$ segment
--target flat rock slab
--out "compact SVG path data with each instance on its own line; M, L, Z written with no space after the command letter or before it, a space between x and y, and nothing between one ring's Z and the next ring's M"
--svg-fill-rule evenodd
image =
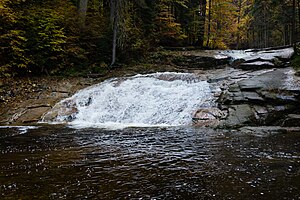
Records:
M242 133L252 134L256 136L262 136L260 137L272 135L280 133L300 133L300 127L290 127L272 126L260 126L258 127L246 126L241 128L238 130Z
M238 84L233 84L235 85L231 85L228 90L230 92L240 92L241 90Z
M244 70L255 70L266 69L270 69L275 67L275 64L271 63L273 62L265 61L255 61L257 62L252 62L242 63L237 67Z
M252 80L245 80L241 82L239 82L239 86L241 90L253 90L260 89L264 87L264 84L260 83L261 82L256 82Z
M231 105L231 107L229 109L229 114L227 118L227 119L222 121L221 126L227 126L231 127L240 126L247 124L247 123L253 121L251 120L255 118L255 114L253 109L247 104L242 104L238 105Z
M223 54L229 56L234 60L241 59L245 60L245 61L258 59L263 60L268 60L270 61L274 59L275 58L286 59L290 59L294 53L294 51L293 47L283 47L281 48L273 49L271 48L255 50L251 49L245 50L234 50L222 51Z
M54 92L63 93L70 93L71 89L72 89L73 85L67 82L64 83L58 86L52 87L52 91Z
M65 92L53 92L49 95L54 98L61 99L69 97L69 93Z
M264 100L260 95L255 92L242 92L243 95L245 99L250 101L251 103L252 101L259 102L263 102Z
M209 77L208 82L211 83L217 82L225 80L229 78L229 76L225 74L226 75L221 75L213 76Z
M243 90L248 90L263 89L267 90L274 89L279 89L284 87L285 85L285 81L287 78L287 73L286 75L287 69L276 69L276 70L269 72L253 77L249 79L243 80L239 82L238 83L242 91Z
M41 119L42 115L51 109L51 107L39 107L37 108L27 109L17 120L17 122L26 123L32 123L37 122Z
M291 68L283 68L281 69L277 69L260 74L255 75L248 79L245 79L233 84L223 91L218 100L220 108L228 110L228 116L221 124L232 127L248 125L273 125L273 124L285 126L300 126L300 110L299 106L300 96L300 79L295 76ZM289 115L292 111L296 114Z
M274 68L287 67L287 63L291 58L294 53L294 51L293 47L281 47L279 48L273 48L254 50L248 49L250 50L238 50L224 51L224 54L230 56L232 59L231 66L235 68L239 68L245 70L252 70L267 69Z

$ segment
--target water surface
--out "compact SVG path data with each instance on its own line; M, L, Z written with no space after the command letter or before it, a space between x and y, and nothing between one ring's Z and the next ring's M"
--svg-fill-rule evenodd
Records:
M36 129L20 130L20 128L0 128L0 199L273 199L300 199L300 133L272 133L267 135L246 133L233 130L216 130L208 128L180 127L148 128L129 128L121 130L107 130L91 128L87 129L74 129L62 126L43 126Z

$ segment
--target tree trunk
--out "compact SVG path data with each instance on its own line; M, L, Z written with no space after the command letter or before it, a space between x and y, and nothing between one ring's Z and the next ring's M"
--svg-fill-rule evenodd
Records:
M236 46L236 49L239 49L240 47L240 30L239 28L241 17L242 1L243 0L239 0L238 3L238 12L237 27L238 25L237 32L237 39L236 44L237 42Z
M251 48L255 47L255 32L256 31L252 30L252 41ZM253 29L254 29L254 28L253 27Z
M265 22L264 33L264 47L267 48L268 46L268 36L267 32L268 34L267 22Z
M113 26L113 33L112 48L112 59L111 66L113 66L115 64L116 60L116 56L117 40L117 36L118 28L117 23L118 22L114 21Z
M283 32L282 36L283 35L282 41L283 39L283 44L285 47L286 43L286 33L285 26L282 32Z
M300 0L298 0L298 20L299 32L300 30ZM298 37L297 39L299 39ZM299 38L299 35L298 36Z
M205 31L205 26L206 10L206 0L200 0L199 8L200 16L200 26L198 27L200 31L199 32L197 40L196 45L197 46L203 47Z
M291 25L287 26L290 28L288 28L289 32L289 45L293 44L292 43L292 30Z
M264 6L264 11L263 9L264 13L264 16L263 14L264 18L264 25L263 29L264 33L263 32L264 36L261 38L264 38L263 47L266 48L268 47L268 33L267 35L268 29L268 25L269 21L267 9L267 6Z
M207 40L206 47L210 46L209 45L211 26L211 14L212 4L212 0L209 0L209 6L208 10L209 8L208 19L208 23L207 36Z
M85 27L86 17L87 10L88 0L79 0L78 8L79 18L79 23L81 28L84 28Z
M110 67L114 65L116 61L117 41L119 36L121 23L122 14L123 4L124 3L123 0L110 0L110 8L111 6L110 15L110 19L112 26L113 35L112 42L112 59Z
M296 40L296 0L293 0L293 6L292 10L293 8L292 15L292 33L291 37L292 35L291 43L294 44L295 44Z

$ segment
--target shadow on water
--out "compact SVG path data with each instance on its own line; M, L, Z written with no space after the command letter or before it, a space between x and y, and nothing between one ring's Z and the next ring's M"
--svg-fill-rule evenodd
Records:
M78 130L60 126L48 126L21 132L19 128L0 128L0 199L270 199L275 197L279 199L299 199L300 195L300 133L279 133L262 136L253 135L232 130L215 130L207 128L178 127L162 128L129 128L121 130L84 129Z

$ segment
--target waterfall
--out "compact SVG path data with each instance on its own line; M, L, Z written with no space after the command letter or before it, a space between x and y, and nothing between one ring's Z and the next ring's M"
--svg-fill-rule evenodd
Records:
M211 96L211 93L208 82L199 80L196 75L188 73L180 73L166 72L164 73L159 73L143 75L138 75L131 77L111 79L99 84L80 91L73 96L57 104L50 113L46 114L44 121L55 112L57 115L53 121L58 122L68 121L69 124L80 127L103 127L154 126L172 126L187 125L191 123L192 117L196 110L200 108Z

